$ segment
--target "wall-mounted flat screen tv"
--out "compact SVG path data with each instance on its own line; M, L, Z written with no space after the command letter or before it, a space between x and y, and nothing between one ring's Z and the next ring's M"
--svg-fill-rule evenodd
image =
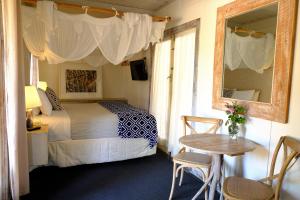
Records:
M139 60L131 61L130 64L131 74L132 80L148 80L148 75L146 69L145 63L145 59L143 59Z

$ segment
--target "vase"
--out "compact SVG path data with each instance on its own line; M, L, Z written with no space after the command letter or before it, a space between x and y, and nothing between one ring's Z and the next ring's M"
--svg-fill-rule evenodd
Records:
M230 138L233 140L237 140L237 136L238 138L237 134L234 134L230 135Z
M237 125L238 124L233 122L232 124L228 126L228 129L229 135L231 138L232 139L237 139L237 136L239 132L239 126Z

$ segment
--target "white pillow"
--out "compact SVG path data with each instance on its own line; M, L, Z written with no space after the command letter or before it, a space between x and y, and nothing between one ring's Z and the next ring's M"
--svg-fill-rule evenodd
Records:
M255 90L236 90L238 91L234 91L232 97L230 98L242 100L252 101L254 96Z
M38 91L41 102L42 105L40 107L42 114L49 116L51 115L53 107L44 91L40 89L38 89Z
M260 91L259 90L255 90L254 96L253 97L253 101L258 101L259 99Z

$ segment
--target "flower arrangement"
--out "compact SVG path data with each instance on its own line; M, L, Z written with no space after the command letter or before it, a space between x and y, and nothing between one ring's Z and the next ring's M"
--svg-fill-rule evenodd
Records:
M246 122L246 116L245 116L247 111L246 110L242 105L238 105L237 102L232 102L231 104L227 103L226 103L225 107L227 108L226 113L228 116L228 118L225 124L226 126L229 125L228 128L229 135L232 137L236 137L239 131L239 127L238 124L245 124Z

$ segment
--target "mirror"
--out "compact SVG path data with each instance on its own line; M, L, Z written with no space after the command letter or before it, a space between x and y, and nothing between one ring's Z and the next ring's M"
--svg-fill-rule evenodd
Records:
M243 14L226 19L225 30L225 43L223 61L223 75L222 96L228 98L269 103L271 102L272 85L274 61L275 44L277 21L278 4L276 2L275 4L260 8L254 10Z
M286 123L288 119L288 113L292 66L293 52L295 32L296 8L296 0L237 0L222 7L218 8L215 53L213 93L213 108L224 110L226 102L236 101L248 108L248 115L279 122Z

